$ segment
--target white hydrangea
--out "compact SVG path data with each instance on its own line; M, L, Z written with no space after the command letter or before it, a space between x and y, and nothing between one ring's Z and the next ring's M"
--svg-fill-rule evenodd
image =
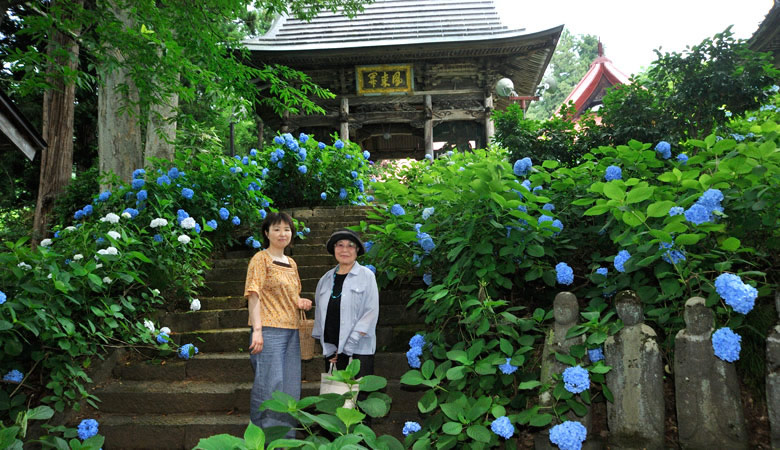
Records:
M52 243L53 242L52 239L46 238L47 239L43 239L40 243L41 246L46 247L50 246Z
M191 240L189 236L185 235L180 235L177 239L180 243L184 244L188 244L190 241Z
M49 273L47 277L49 279L53 278L52 277L52 273Z
M145 319L143 323L144 327L148 329L152 332L154 332L155 331L155 327L153 322L147 319Z
M132 217L130 213L128 212L123 212L121 216L126 219L131 219Z
M190 309L193 311L199 311L201 308L201 304L198 298L191 300Z
M77 228L73 226L69 226L65 228L65 230L71 232L71 231L75 231L76 229Z
M32 266L24 262L21 262L16 266L23 269L24 270L31 270L32 268Z
M155 228L159 227L166 226L168 225L168 221L166 219L162 218L156 218L151 221L150 226L150 227Z
M103 249L98 250L98 254L105 255L117 255L118 251L115 247L111 246L109 248Z
M103 267L103 264L101 263L97 264L96 265L96 269L99 269Z
M181 223L181 227L187 229L191 229L195 227L196 226L196 222L194 218L190 217L184 219Z
M161 292L157 289L152 289L152 293L155 295L159 295L160 293Z
M73 256L73 260L76 261L78 261L83 259L83 255L81 254L76 254Z
M162 327L160 330L160 332L166 334L166 335L170 335L171 333L171 331L169 327Z
M107 232L107 235L116 240L118 240L121 236L121 234L115 231L112 230Z
M113 280L109 277L107 276L102 279L103 283L110 284L111 284Z
M107 215L99 220L102 222L108 222L114 224L119 222L119 216L114 213L105 214Z

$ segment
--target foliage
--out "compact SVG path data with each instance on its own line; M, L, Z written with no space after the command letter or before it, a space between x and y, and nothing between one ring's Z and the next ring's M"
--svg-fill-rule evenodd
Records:
M591 64L598 56L598 37L590 34L572 34L566 27L561 35L545 75L545 80L554 85L542 90L540 100L532 102L527 112L527 118L543 121L553 117L553 115L562 104L564 100L587 72Z
M282 438L289 429L285 427L273 427L264 431L250 422L243 439L226 434L217 435L199 440L196 450L219 450L227 448L248 449L302 448L320 449L364 448L361 444L373 449L403 449L402 443L390 436L378 436L362 422L366 417L379 418L386 416L389 411L392 400L389 396L378 391L388 385L385 378L372 375L363 376L359 381L355 379L360 367L360 361L354 359L344 371L334 371L331 378L351 386L358 384L361 392L370 393L365 400L357 400L357 393L350 389L348 394L328 394L306 397L298 401L280 391L274 392L271 399L264 402L261 408L292 415L300 423L302 428L308 435L304 440ZM343 407L348 399L357 407L353 409ZM331 439L319 434L331 434Z
M396 280L420 280L429 286L416 291L410 305L417 305L426 322L425 338L431 345L408 355L412 369L401 381L430 388L418 405L427 422L411 440L420 447L460 445L464 440L482 446L498 446L496 435L486 432L488 423L505 415L513 425L544 426L569 411L579 415L599 390L610 399L602 377L609 367L600 362L589 364L586 350L596 348L621 327L607 301L619 290L634 289L644 303L646 321L656 329L669 368L673 357L673 337L684 326L682 315L685 299L701 295L716 314L717 328L727 326L754 341L762 341L771 307L758 307L746 314L736 312L726 296L715 289L714 281L721 273L734 273L757 290L758 299L769 297L780 281L777 256L780 252L780 211L774 206L780 200L779 97L745 117L733 117L726 130L750 133L736 138L713 135L669 147L675 157L667 159L650 144L633 140L615 147L601 146L583 155L580 163L568 168L552 159L515 172L500 148L415 163L402 175L409 183L390 181L375 186L378 201L398 208L375 208L374 223L360 225L374 243L366 258L377 267L377 279L383 286ZM563 261L574 269L574 282L566 288L585 299L583 322L570 330L568 338L583 335L585 345L573 346L569 355L555 353L555 358L566 365L586 367L590 375L591 388L576 395L564 389L559 381L547 386L536 370L542 325L550 313L549 300L558 288L554 266ZM554 400L550 410L537 404L538 395L549 390ZM690 212L707 202L710 216L703 221ZM608 166L621 167L622 178L605 181ZM506 362L517 368L511 375L496 370ZM752 365L764 355L757 347L750 356ZM762 380L763 368L751 374Z
M773 84L779 73L773 68L769 54L760 54L748 49L746 41L734 39L729 27L724 32L716 34L713 38L708 38L681 53L661 53L656 51L658 58L651 66L642 80L634 78L630 85L622 85L609 91L604 100L604 106L600 111L606 136L612 144L625 143L632 139L648 142L656 142L661 139L674 143L689 138L700 139L712 132L715 124L726 120L726 111L737 114L756 108L767 99L766 88Z
M44 448L54 448L60 450L99 450L104 443L104 437L97 434L81 441L75 438L78 434L77 429L62 427L48 427L48 433L38 439L23 442L27 434L28 422L35 420L48 420L53 416L54 410L47 406L39 406L32 409L19 412L13 425L6 427L0 422L0 447L10 450L22 450L24 444L37 444ZM63 437L56 436L61 432ZM70 438L69 442L62 438Z

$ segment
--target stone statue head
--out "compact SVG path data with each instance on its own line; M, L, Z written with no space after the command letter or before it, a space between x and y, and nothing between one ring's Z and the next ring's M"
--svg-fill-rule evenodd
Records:
M712 310L706 306L704 298L698 297L692 297L685 303L684 318L686 325L686 333L693 335L702 335L710 332L712 328L714 316Z
M567 325L576 323L579 315L579 308L577 299L575 295L569 292L562 292L557 294L554 300L554 318L556 324Z
M644 321L643 310L643 306L641 301L634 291L623 291L616 295L615 305L618 315L626 327L628 326L640 324Z

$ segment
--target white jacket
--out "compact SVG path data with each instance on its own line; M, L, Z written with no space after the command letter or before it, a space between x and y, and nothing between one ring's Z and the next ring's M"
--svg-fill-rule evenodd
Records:
M319 280L315 294L315 321L312 336L320 340L325 355L336 353L370 355L374 354L376 350L376 329L379 313L378 289L374 273L369 269L355 262L343 283L340 306L341 318L340 323L338 348L324 342L324 328L327 311L332 292L334 276L337 267L330 270Z

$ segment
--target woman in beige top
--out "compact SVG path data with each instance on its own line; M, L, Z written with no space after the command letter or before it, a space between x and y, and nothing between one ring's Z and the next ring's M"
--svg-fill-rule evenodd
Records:
M254 382L250 397L250 420L259 427L284 426L290 427L287 437L294 438L296 422L290 415L266 410L260 412L260 405L271 397L273 391L282 391L296 399L300 400L301 372L300 347L298 330L299 310L309 310L312 306L312 300L300 298L301 285L296 263L283 253L296 232L292 218L284 213L269 213L263 223L262 228L265 250L258 252L251 260L248 267L244 294L248 301L250 336L250 359L254 372Z

